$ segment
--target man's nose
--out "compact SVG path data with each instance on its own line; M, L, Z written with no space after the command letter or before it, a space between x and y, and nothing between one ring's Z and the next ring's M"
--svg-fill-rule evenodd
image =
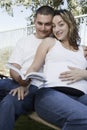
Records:
M42 30L45 30L45 25L43 23L42 28Z

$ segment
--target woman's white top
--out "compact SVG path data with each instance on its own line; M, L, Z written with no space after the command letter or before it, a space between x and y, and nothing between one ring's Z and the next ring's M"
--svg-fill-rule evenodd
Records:
M78 51L72 51L65 48L64 48L60 42L56 40L56 43L55 44L50 50L47 54L46 56L44 68L44 73L47 79L47 81L45 85L45 87L61 87L59 86L63 87L65 86L70 87L83 91L85 93L87 93L87 81L85 80L81 80L76 82L69 85L67 85L67 81L61 81L59 78L60 73L64 72L68 70L68 66L76 67L82 69L86 69L87 65L87 62L84 56L83 48L80 46Z

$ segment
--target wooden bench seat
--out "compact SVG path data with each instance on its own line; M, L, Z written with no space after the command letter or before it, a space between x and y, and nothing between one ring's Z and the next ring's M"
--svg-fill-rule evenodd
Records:
M32 112L32 113L28 115L29 119L33 119L34 120L47 126L54 129L55 130L60 130L60 128L56 127L58 126L52 125L52 124L47 122L39 117L36 112Z

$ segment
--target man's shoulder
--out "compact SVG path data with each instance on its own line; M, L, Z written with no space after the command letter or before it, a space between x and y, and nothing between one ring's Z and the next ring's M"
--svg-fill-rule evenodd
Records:
M23 40L29 39L34 37L34 34L28 34L30 35L26 35L20 38L20 40L22 40L25 39Z
M20 44L28 42L32 40L33 38L34 40L34 35L32 34L28 35L27 35L20 38L17 42L17 44Z

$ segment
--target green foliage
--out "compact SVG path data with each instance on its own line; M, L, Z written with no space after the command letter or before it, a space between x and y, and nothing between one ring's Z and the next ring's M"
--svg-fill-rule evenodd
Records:
M68 6L71 11L73 14L73 15L77 16L75 15L87 14L87 1L85 0L79 0L79 3L78 0L67 0L68 2Z
M0 0L0 7L5 9L7 11L9 15L13 16L13 12L12 7L13 4L11 0Z
M81 10L82 8L82 13L85 14L87 14L87 0L81 0L80 5L82 6Z
M19 6L23 5L26 9L29 8L33 9L32 10L33 13L39 6L44 5L50 5L57 8L60 3L62 0L0 0L0 6L1 8L6 10L7 11L9 15L13 16L13 7L14 5Z
M49 5L55 8L56 9L57 9L59 5L63 3L63 0L0 0L0 7L8 12L9 15L13 16L14 12L13 14L13 8L15 4L15 6L19 6L23 5L26 9L30 8L32 10L32 14L27 18L27 21L32 21L28 23L29 24L33 24L33 20L32 20L34 15L34 13L38 7L42 6L43 5ZM67 0L68 4L68 9L72 11L71 12L75 15L86 14L87 12L87 0L79 0L79 3L78 0Z

